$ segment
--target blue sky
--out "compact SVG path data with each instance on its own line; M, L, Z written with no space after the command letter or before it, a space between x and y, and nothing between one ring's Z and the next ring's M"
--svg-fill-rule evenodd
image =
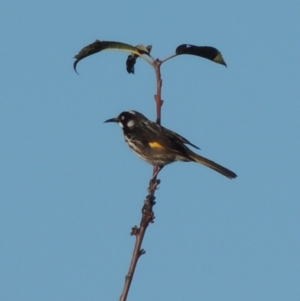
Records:
M238 174L238 179L230 180L198 164L176 163L165 168L160 175L161 185L156 194L155 223L148 228L143 247L147 252L139 261L128 300L299 300L300 296L299 185L300 65L300 6L299 1L176 1L129 2L115 1L31 1L21 2L12 0L1 2L0 34L1 38L0 109L0 237L0 299L5 301L66 300L117 300L122 290L135 239L129 235L131 227L139 223L141 210L152 168L134 155L125 145L119 126L112 124L103 124L104 120L118 115L122 110L134 109L155 120L155 79L153 69L142 61L138 61L134 75L127 75L125 68L126 53L104 52L85 59L78 66L79 77L72 69L73 57L83 47L97 39L121 41L131 44L153 44L152 56L162 59L173 53L178 45L185 43L214 46L222 52L228 68L193 56L178 56L162 66L163 98L162 124L182 135L201 148L200 154L229 168Z

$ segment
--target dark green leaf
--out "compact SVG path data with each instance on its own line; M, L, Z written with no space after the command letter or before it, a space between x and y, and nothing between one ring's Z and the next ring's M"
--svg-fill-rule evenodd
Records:
M129 74L131 73L134 74L134 67L136 62L137 56L133 54L131 54L127 57L126 64L126 69Z
M207 46L198 46L187 44L183 44L179 46L178 46L176 50L176 54L179 55L184 54L188 54L197 56L205 58L220 64L227 66L224 60L220 51L213 47Z
M147 48L143 49L142 48L140 49L131 45L119 42L109 41L102 41L96 40L95 42L87 46L80 50L80 51L74 58L76 59L73 65L75 72L77 72L76 67L79 61L86 57L101 51L104 50L117 50L126 51L137 55L138 56L144 54L149 54L149 52L147 52Z

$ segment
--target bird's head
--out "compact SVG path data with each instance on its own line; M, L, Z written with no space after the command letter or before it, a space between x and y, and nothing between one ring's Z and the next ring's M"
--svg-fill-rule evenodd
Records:
M147 119L145 116L140 113L136 111L131 110L129 111L125 111L119 114L119 116L117 117L106 120L105 123L111 122L115 122L119 124L121 128L126 129L131 129L135 127L139 122L146 121Z

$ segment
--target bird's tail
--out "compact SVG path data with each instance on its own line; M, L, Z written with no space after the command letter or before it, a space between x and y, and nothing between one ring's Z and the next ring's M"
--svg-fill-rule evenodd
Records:
M193 152L192 151L189 155L191 159L198 163L200 163L214 170L227 177L231 179L236 178L237 176L235 173L228 169L212 161Z

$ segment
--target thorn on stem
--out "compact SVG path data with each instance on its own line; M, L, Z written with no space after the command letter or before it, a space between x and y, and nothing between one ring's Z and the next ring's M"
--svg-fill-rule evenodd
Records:
M150 206L152 207L155 203L155 201L156 197L152 195L148 195L145 200L144 203L144 207L142 208L146 207L150 207Z
M152 178L149 183L148 192L150 194L154 193L152 192L158 189L158 185L162 182L161 181L160 179L156 179L155 176L156 178L157 172Z
M143 249L141 249L139 252L139 256L143 255L147 252Z
M136 226L134 226L131 231L130 235L133 236L133 235L137 236L139 234L140 230L141 229Z

